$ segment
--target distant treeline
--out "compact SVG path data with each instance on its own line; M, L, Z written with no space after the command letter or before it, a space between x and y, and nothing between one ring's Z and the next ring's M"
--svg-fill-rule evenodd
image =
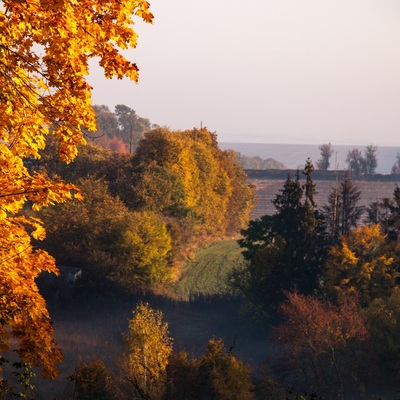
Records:
M259 170L274 169L287 169L286 165L272 158L263 159L258 156L248 156L244 155L239 152L236 152L238 160L241 165L243 169Z
M296 170L290 169L249 169L245 168L245 171L250 179L276 179L283 180L287 178L288 174L295 176ZM347 171L345 170L334 171L328 170L315 170L313 173L313 180L333 180L339 179L345 175ZM369 182L370 181L400 182L400 176L391 174L390 175L380 174L376 174L368 178Z

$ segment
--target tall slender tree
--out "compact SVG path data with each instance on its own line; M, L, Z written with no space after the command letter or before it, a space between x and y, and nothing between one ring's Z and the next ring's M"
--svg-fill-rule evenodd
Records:
M172 351L172 340L169 336L168 324L163 321L163 316L162 312L151 308L148 303L140 302L133 311L133 316L129 321L129 325L128 330L125 335L125 351L120 364L122 372L126 378L130 385L128 390L133 397L130 398L158 400L162 398L166 387L167 368Z
M365 175L366 178L371 178L376 173L376 169L378 165L377 154L378 149L377 146L369 145L364 150L363 167L363 171Z
M361 196L361 192L355 184L351 181L349 172L346 172L344 178L340 183L338 181L332 189L328 197L328 203L323 206L323 212L325 216L327 228L328 232L334 240L338 239L340 235L346 235L351 229L356 227L361 219L364 209L362 206L357 206Z
M379 224L381 228L388 236L390 240L397 241L399 237L400 227L400 189L397 184L393 193L393 198L384 198L380 201L374 202L369 205L366 209L367 213L366 222L370 224Z
M352 178L355 179L361 178L364 170L364 160L362 154L360 150L356 148L353 148L353 149L349 151L347 156L346 161L348 165L348 170L350 173Z
M321 157L320 158L316 163L317 168L320 170L326 171L329 169L330 163L330 159L333 153L333 151L331 143L327 143L329 144L324 144L320 146L319 147Z

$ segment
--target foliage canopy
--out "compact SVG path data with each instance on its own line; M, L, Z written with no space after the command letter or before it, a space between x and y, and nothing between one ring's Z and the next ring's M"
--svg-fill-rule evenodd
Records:
M2 89L0 105L0 266L0 282L2 290L2 298L0 308L0 336L3 343L7 343L10 335L18 339L18 352L23 361L31 365L42 364L44 374L53 378L57 373L53 365L60 361L61 356L51 337L53 330L43 298L38 294L35 279L41 271L56 272L54 260L44 252L33 249L30 242L31 236L39 239L45 236L40 220L15 216L29 202L33 210L78 196L73 185L54 181L39 173L30 173L23 160L39 158L39 150L44 148L47 136L51 133L59 141L58 154L62 161L69 162L77 156L77 145L85 142L82 129L95 130L95 115L91 106L91 88L86 81L89 70L88 63L90 58L97 57L107 77L138 79L138 67L120 55L119 50L137 46L137 35L133 27L133 15L150 23L152 18L147 1L102 1L98 0L70 1L15 1L3 0L0 5L0 85Z

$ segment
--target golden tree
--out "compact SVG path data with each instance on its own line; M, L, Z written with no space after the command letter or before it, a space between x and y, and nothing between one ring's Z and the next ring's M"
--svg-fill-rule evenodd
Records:
M366 306L373 300L377 298L385 298L390 296L392 290L396 285L399 274L395 265L395 261L393 249L387 241L387 236L381 230L379 225L361 226L350 232L348 236L343 236L340 244L332 247L327 261L325 281L324 283L327 291L334 298L343 298L354 296L358 297L362 306Z
M51 134L59 141L58 154L64 162L71 162L77 154L77 145L86 142L81 129L95 130L95 115L91 106L91 89L86 80L89 71L88 62L90 58L97 57L108 79L112 77L138 79L138 67L120 55L119 50L136 46L137 35L133 27L133 15L150 23L152 18L147 1L141 0L104 1L100 0L2 0L0 7L0 150L0 323L0 337L1 351L6 348L10 337L17 338L18 352L23 362L33 366L42 365L44 375L54 377L57 373L53 365L62 359L52 338L52 328L45 302L38 292L35 279L41 271L56 272L54 261L47 253L32 248L30 238L44 238L44 231L39 220L19 216L20 211L28 204L36 209L80 195L74 186L63 182L54 182L45 176L28 170L26 160L39 158L39 150L44 148L47 135Z
M136 151L133 161L135 169L136 188L136 204L143 208L176 216L180 214L181 220L186 216L192 219L195 232L202 235L219 236L227 234L237 234L240 229L244 228L250 217L254 202L253 190L247 183L247 177L239 165L235 156L231 153L222 151L218 146L216 134L209 131L205 128L182 131L172 131L165 128L161 128L146 133L145 137L140 143Z
M168 328L168 324L163 321L163 316L162 312L151 308L148 303L140 302L133 311L133 318L129 320L129 328L125 335L125 340L126 350L121 367L135 394L143 397L141 398L157 399L161 398L166 386L167 368L172 351L172 340L169 336Z

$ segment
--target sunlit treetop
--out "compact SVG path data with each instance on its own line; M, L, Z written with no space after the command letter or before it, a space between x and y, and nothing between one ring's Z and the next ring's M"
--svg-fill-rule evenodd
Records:
M54 133L61 142L60 155L64 161L71 161L76 155L75 145L83 140L80 128L84 127L88 130L95 130L95 116L90 106L91 88L85 80L89 72L88 62L90 58L97 57L108 79L115 76L119 78L128 77L134 81L138 80L138 67L119 54L119 50L137 46L137 35L133 28L135 15L150 23L153 17L149 10L149 3L145 1L113 1L91 0L76 1L66 0L30 1L3 1L0 13L0 80L2 88L0 118L1 139L13 147L20 156L37 156L37 149L44 146L44 136L50 126L55 126Z

